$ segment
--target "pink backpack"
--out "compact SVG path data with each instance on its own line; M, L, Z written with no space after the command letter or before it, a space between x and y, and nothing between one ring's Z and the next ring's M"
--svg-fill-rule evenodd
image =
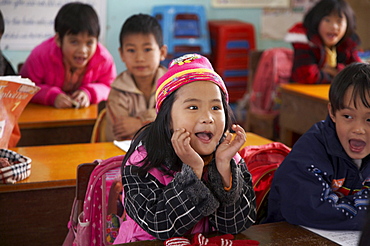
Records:
M288 83L290 79L293 62L293 50L286 48L271 48L263 51L258 63L253 82L252 89L250 96L250 110L255 113L264 114L278 114L278 110L280 106L278 86L282 84Z
M262 221L266 215L267 211L267 200L270 189L275 172L285 158L290 152L290 148L282 143L278 142L273 142L265 145L247 146L238 152L244 160L248 169L252 176L252 180L253 186L256 196L257 222L258 223Z
M69 232L64 242L63 246L72 245L85 246L96 245L109 245L113 244L106 239L112 234L111 228L107 227L109 223L109 218L107 214L108 198L109 193L112 183L121 172L120 169L124 155L120 155L103 160L95 160L96 166L92 172L89 179L85 197L83 204L83 211L79 214L77 214L78 204L76 198L73 205L69 223L68 224Z

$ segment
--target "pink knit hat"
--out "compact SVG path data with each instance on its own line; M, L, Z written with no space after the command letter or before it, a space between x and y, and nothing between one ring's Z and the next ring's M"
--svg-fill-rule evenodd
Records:
M156 92L156 111L158 112L162 104L166 97L179 88L184 85L197 81L210 81L218 85L221 89L226 95L227 103L228 101L228 93L225 85L222 79L213 69L211 64L207 58L202 56L198 54L187 54L182 56L171 61L167 72L158 80Z

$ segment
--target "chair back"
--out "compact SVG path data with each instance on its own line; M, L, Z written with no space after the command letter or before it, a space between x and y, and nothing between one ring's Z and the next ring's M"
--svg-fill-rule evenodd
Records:
M102 142L106 142L107 141L106 138L105 130L106 126L106 101L103 101L98 104L98 116L93 128L93 130L90 143Z
M248 92L251 92L253 88L253 86L254 76L258 66L258 64L263 52L263 50L251 50L249 53L249 59L248 63L249 73L248 88Z
M92 172L97 165L97 163L85 163L78 165L77 170L76 191L76 198L78 202L77 209L78 212L77 215L81 213L83 208L83 202L85 198L86 191L90 176Z

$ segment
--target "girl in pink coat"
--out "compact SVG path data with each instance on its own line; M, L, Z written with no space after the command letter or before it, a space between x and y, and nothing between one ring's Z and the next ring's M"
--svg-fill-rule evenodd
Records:
M56 16L54 26L56 34L36 47L31 53L20 70L20 76L30 78L34 83L42 89L32 98L31 102L46 105L54 106L58 108L85 107L107 99L110 89L110 85L116 76L116 70L113 58L106 48L97 41L100 33L100 29L98 17L94 9L90 5L81 3L68 3L61 8Z

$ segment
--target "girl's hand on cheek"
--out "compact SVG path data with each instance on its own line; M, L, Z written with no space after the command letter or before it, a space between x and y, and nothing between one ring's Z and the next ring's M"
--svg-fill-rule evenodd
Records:
M177 155L181 160L184 163L190 166L200 180L203 171L204 163L202 159L198 153L191 147L190 142L190 133L188 132L183 128L179 128L179 129L174 130L174 132L171 139L172 145Z
M242 147L246 140L246 135L244 130L241 126L233 124L232 128L235 132L235 137L232 141L232 135L229 131L225 133L226 137L224 141L219 145L216 151L216 164L220 173L223 169L229 169L225 167L225 165L229 166L230 161L232 158L239 150Z

